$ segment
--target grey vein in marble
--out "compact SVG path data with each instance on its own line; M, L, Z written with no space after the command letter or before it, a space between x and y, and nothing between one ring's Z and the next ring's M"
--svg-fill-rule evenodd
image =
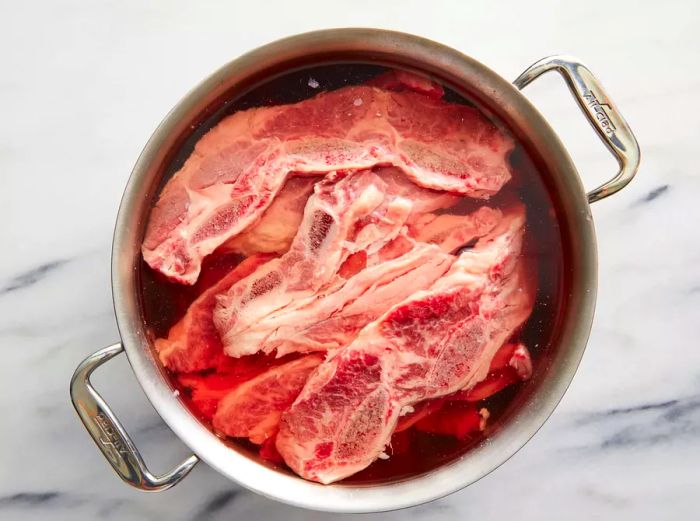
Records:
M18 493L8 496L0 497L0 505L23 505L34 506L34 505L50 503L59 497L60 493L55 491L49 492L30 492Z
M644 196L637 201L637 204L641 204L646 203L653 201L664 194L669 191L670 186L667 184L665 184L651 190Z
M609 449L628 448L632 446L645 446L667 441L671 442L685 436L694 437L700 436L700 394L686 397L660 402L629 407L615 408L605 411L597 412L582 418L575 422L579 427L594 424L602 424L607 431L609 427L612 432L606 433L596 446L603 449ZM589 446L582 449L591 449Z
M5 285L0 288L0 295L26 288L38 282L51 273L67 263L69 261L61 259L48 262L15 276Z
M240 494L240 490L230 490L217 493L211 496L201 508L199 512L193 517L196 519L205 519L209 518L218 512L224 509Z

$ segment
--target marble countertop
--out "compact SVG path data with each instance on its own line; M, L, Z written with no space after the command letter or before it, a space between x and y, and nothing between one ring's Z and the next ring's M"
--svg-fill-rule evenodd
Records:
M471 487L442 500L410 510L364 517L372 520L551 519L697 520L700 509L700 355L697 330L700 305L700 175L696 161L700 134L699 4L692 2L608 2L603 4L550 2L468 3L459 1L298 1L271 6L263 2L4 2L0 4L0 223L0 343L4 356L0 402L0 517L4 520L216 520L220 519L325 520L336 516L295 509L243 491L202 463L180 486L161 494L143 494L122 484L95 449L73 411L68 398L68 382L74 368L86 355L118 339L110 293L110 251L112 230L122 190L140 150L164 114L192 86L217 67L246 50L291 33L336 26L374 26L416 33L461 49L511 79L537 58L558 52L580 56L601 79L639 138L644 159L637 179L624 191L592 207L599 240L600 286L597 314L586 356L563 402L540 433L505 465ZM187 448L166 428L144 396L122 356L95 375L94 382L125 423L153 470L162 472L187 454ZM585 122L560 79L551 74L527 88L527 95L548 117L568 147L589 188L610 177L617 166Z

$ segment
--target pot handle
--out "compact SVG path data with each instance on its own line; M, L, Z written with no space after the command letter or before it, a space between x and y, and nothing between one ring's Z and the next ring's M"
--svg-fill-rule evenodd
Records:
M575 57L559 55L543 58L532 65L521 74L513 83L520 90L545 72L555 70L563 76L576 101L599 136L618 161L620 169L616 176L587 194L588 202L593 203L611 195L625 187L636 174L640 163L640 152L637 140L626 122L599 82L585 65Z
M72 403L85 427L105 457L122 480L136 488L147 491L160 491L172 487L184 478L199 460L196 455L192 455L171 471L161 476L155 476L149 471L136 447L110 408L92 386L90 380L91 373L99 366L123 352L122 344L114 344L88 356L76 369L71 380L70 389Z

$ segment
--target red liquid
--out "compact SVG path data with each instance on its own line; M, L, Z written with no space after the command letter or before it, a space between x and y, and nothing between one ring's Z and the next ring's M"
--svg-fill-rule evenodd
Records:
M499 208L514 197L526 204L528 212L523 256L538 268L532 272L538 274L536 303L532 314L516 338L530 349L536 372L539 364L555 346L559 321L563 317L566 281L564 240L556 218L555 205L533 160L522 146L517 145L510 158L514 177L488 204ZM480 442L506 420L526 394L527 382L506 389L479 403L478 407L486 407L490 413L487 431L463 439L426 433L413 428L393 436L389 460L377 460L370 467L343 481L350 483L375 483L403 478L422 473L455 459ZM267 82L226 104L197 127L173 156L165 180L178 170L200 137L225 116L237 111L256 106L296 102L314 95L320 91L361 83L386 69L375 65L339 64L302 69ZM197 295L220 278L242 260L239 255L213 255L205 260L198 283L192 287L171 283L153 271L142 261L139 273L143 318L153 338L166 336L169 328L181 318ZM204 422L211 411L203 411L192 406L188 391L173 378L173 385L180 388L184 401ZM239 448L257 455L258 447L245 440L226 440ZM259 356L254 360L259 371L279 362L272 357ZM445 98L451 102L476 105L447 88ZM464 212L477 207L479 202L465 198L461 205ZM316 90L309 86L309 77L315 80L322 86Z

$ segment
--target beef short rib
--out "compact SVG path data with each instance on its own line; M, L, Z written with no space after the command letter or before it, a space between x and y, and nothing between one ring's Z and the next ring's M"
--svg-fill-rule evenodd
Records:
M238 336L263 318L280 309L312 296L334 279L344 261L350 254L375 248L379 249L397 235L408 217L411 207L410 202L400 198L385 202L383 181L369 170L328 176L315 185L314 193L307 203L301 225L288 252L257 270L254 274L236 283L226 292L219 296L214 318L227 354L238 357L259 351L257 342L243 343ZM375 210L380 210L382 219L374 219Z
M426 212L454 202L439 195L433 196L388 168L378 172L360 171L348 174L338 180L338 175L328 177L319 183L304 212L304 217L289 251L233 286L218 298L215 319L227 355L239 357L261 351L267 353L277 350L278 357L293 352L326 351L346 346L361 328L379 316L391 306L419 290L427 288L448 270L454 259L449 251L489 232L498 222L500 211L484 207L467 216L452 216L449 229L430 226L430 244L414 240L406 234L405 223L425 220ZM417 233L426 233L427 225Z
M474 385L486 377L492 357L531 313L535 293L528 283L523 262L519 262L525 218L524 208L518 205L506 210L501 221L493 231L478 241L474 248L461 253L446 275L437 280L429 289L418 292L390 309L378 319L364 327L353 342L320 365L291 407L283 414L276 444L286 463L303 478L331 484L368 466L383 452L403 410L421 401L446 395Z
M213 425L215 429L231 437L244 437L257 444L261 444L276 432L282 412L287 409L298 395L313 370L324 360L321 355L309 355L269 369L241 385L226 395L219 403L213 419Z
M409 90L398 92L367 85L344 87L295 104L251 109L239 112L223 120L200 139L184 165L167 183L151 213L142 250L146 263L172 280L191 285L197 280L203 259L221 245L257 222L291 175L323 175L332 171L365 169L380 165L395 165L419 186L480 198L495 194L510 177L507 156L514 146L512 140L490 122L476 109ZM397 76L397 80L410 88L420 87L425 81L412 82ZM390 81L384 88L393 88Z
M155 341L155 347L164 366L174 371L181 372L199 371L215 367L224 353L219 334L215 327L213 320L213 312L216 305L216 295L228 289L235 283L251 274L259 267L275 256L269 254L253 255L246 259L214 285L206 289L189 307L184 317L171 328L166 338L160 338Z
M275 253L282 254L288 250L302 220L304 208L309 197L312 193L314 184L318 178L306 177L291 177L284 186L256 224L237 235L220 247L216 252L235 252L248 256L260 253Z

